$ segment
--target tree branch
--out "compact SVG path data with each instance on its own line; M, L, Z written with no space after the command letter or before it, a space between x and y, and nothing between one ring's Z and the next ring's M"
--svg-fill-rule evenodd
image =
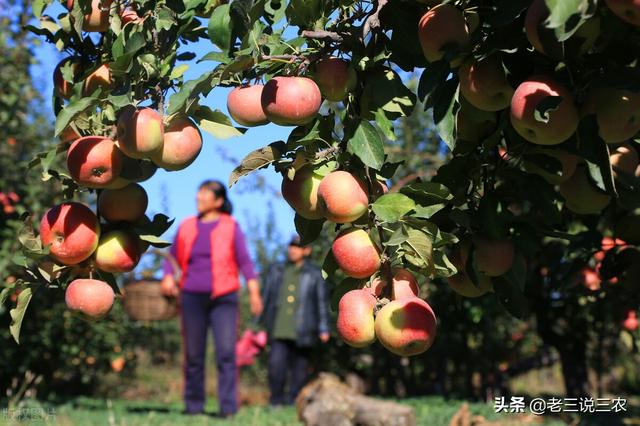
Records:
M326 31L322 30L314 31L310 30L306 30L302 32L302 36L306 38L315 39L328 39L337 43L341 43L343 41L343 37L339 34L335 32ZM386 1L387 0L381 0Z
M376 10L367 17L362 26L362 40L364 40L371 31L376 29L380 27L379 13L382 9L388 2L388 0L378 0Z

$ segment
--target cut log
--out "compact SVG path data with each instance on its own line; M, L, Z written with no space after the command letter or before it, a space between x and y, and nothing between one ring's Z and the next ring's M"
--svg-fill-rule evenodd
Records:
M342 382L337 376L327 373L321 373L319 377L304 387L296 399L296 406L299 420L308 426L416 426L415 410L409 406L365 396Z

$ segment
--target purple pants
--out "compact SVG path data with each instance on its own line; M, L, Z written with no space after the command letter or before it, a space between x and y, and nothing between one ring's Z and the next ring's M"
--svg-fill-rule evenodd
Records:
M181 291L181 326L183 342L184 399L186 412L203 412L205 403L205 358L208 328L212 328L215 350L216 363L218 372L218 397L220 414L234 414L238 408L238 372L235 349L238 333L239 306L237 292L211 299L209 293L193 293Z

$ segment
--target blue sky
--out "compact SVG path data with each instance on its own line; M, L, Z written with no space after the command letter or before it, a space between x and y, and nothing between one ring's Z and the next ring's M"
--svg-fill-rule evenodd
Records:
M147 212L150 215L163 212L176 219L174 225L163 235L167 239L174 237L177 224L186 217L195 213L195 196L199 183L207 179L217 179L226 184L229 176L235 165L224 159L220 152L224 151L229 157L240 159L253 150L264 146L273 141L286 139L292 128L282 127L271 124L251 129L243 136L220 141L204 131L203 149L196 161L185 170L176 172L167 172L161 169L149 180L141 184L149 194L149 206ZM239 183L229 190L229 196L234 205L234 215L244 230L248 229L249 220L264 222L267 216L267 206L270 201L274 209L277 231L285 237L295 232L293 221L294 213L280 196L276 196L270 191L250 191L246 182ZM60 53L51 45L44 43L36 50L36 56L39 63L32 69L37 86L45 89L45 99L49 99L53 89L51 76L56 65L65 55ZM216 87L202 103L214 109L219 109L227 113L226 100L229 89ZM186 80L196 78L213 67L215 63L207 62L197 64L193 61L185 75ZM256 171L269 186L279 192L281 177L271 169ZM195 52L198 58L214 49L213 45L206 40L188 46L191 51ZM58 11L46 10L52 16L56 16Z

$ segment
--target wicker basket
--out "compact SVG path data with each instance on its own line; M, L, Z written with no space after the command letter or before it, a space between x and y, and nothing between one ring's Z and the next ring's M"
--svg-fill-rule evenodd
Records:
M178 299L174 297L168 297L162 294L161 289L161 282L156 280L140 280L127 283L124 287L122 302L125 311L131 319L141 321L156 321L172 319L178 315ZM165 257L172 265L175 273L174 278L178 283L180 277L180 270L176 260L168 252L154 251L154 253Z
M156 321L172 319L178 315L178 302L177 298L164 296L161 292L161 285L160 281L136 281L125 285L122 299L123 305L125 311L131 319L141 321Z

